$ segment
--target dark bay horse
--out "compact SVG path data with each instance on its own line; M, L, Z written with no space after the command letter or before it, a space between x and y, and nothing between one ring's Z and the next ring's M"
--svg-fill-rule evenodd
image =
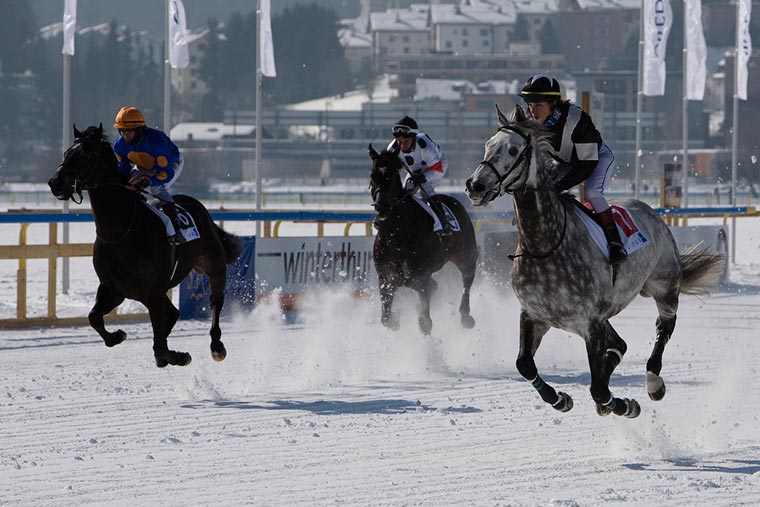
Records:
M723 256L703 250L679 252L669 228L649 206L639 200L629 200L619 203L633 218L637 227L649 240L647 244L629 255L627 260L613 271L601 249L596 246L581 219L574 213L572 200L558 195L554 189L556 159L546 131L536 123L527 120L519 105L511 122L498 110L500 129L486 142L484 159L466 182L467 194L475 205L480 206L505 193L513 194L519 238L518 249L512 268L512 284L521 306L520 321L520 347L516 364L519 371L534 387L544 401L563 412L572 409L572 398L565 393L557 392L539 376L534 357L544 335L552 326L577 334L585 339L591 374L591 393L600 415L613 413L631 418L640 415L640 406L636 400L615 398L609 390L609 379L628 347L610 324L609 319L623 310L638 294L654 298L658 311L654 348L647 362L646 387L651 400L661 400L665 394L665 385L660 375L664 349L674 330L680 294L703 294L716 286L724 261Z
M460 202L450 196L440 194L430 197L446 205L456 217L460 229L447 236L440 236L433 231L431 219L427 212L404 190L400 175L403 166L397 151L379 153L369 144L369 154L373 162L370 184L378 231L374 244L373 255L375 267L378 274L382 309L381 320L383 325L398 330L398 320L392 316L392 308L395 292L400 287L405 286L419 293L418 319L420 330L426 335L430 334L432 327L430 312L430 298L437 285L431 276L451 260L461 272L463 283L463 291L459 307L460 321L463 327L472 328L475 322L470 313L470 290L475 276L478 254L473 225L466 211Z
M224 231L215 224L205 207L198 200L182 195L175 196L176 203L190 213L201 237L177 246L173 253L163 222L147 205L141 195L128 185L127 178L117 167L117 159L101 125L80 132L74 127L75 143L65 152L63 161L49 183L53 195L60 200L73 200L81 203L82 191L88 191L96 228L96 238L93 251L93 263L100 282L95 303L89 315L89 322L110 348L125 340L127 334L120 329L112 333L105 329L104 316L128 298L141 302L148 309L153 330L153 349L157 366L186 365L191 362L191 354L168 349L167 338L179 316L179 312L167 296L167 291L178 284L193 269L208 276L211 289L210 304L213 310L210 345L212 357L221 362L226 356L226 350L221 340L219 317L224 301L226 266L238 257L241 247L237 237ZM72 197L79 194L78 201Z

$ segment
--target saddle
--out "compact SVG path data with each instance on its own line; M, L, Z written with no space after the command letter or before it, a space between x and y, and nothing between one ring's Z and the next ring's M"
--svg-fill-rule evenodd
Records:
M182 227L180 232L187 242L199 239L200 235L192 215L180 205L175 203L177 212L178 220ZM172 236L175 231L174 225L169 217L164 212L161 204L155 205L145 201L146 207L158 216L163 223L166 230L167 236Z
M611 205L612 213L625 250L628 255L643 247L649 243L649 239L637 226L632 216L625 208L615 205ZM568 197L572 202L575 213L581 220L588 230L592 238L597 245L607 258L609 258L608 244L603 232L601 223L591 207L590 203L582 203L573 197Z
M431 196L426 204L415 199L414 199L428 214L431 211L437 215L442 224L448 223L451 232L460 232L461 228L460 224L452 210L446 205L442 199L435 197L441 194L436 194L436 196Z

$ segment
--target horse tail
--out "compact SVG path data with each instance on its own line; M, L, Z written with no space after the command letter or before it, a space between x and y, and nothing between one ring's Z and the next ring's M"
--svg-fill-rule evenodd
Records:
M218 235L224 249L226 264L231 264L238 258L242 251L242 244L239 238L235 235L227 232L216 224L214 224L216 234Z
M695 246L690 248L679 255L682 271L682 278L680 288L681 293L692 295L698 295L707 294L718 285L725 263L725 255L711 252L707 249L699 249Z

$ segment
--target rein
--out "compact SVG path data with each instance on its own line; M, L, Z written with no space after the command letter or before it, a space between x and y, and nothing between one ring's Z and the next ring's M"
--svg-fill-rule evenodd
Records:
M510 255L506 256L513 262L515 258L524 256L537 259L543 259L547 258L556 252L564 240L566 233L567 224L568 220L567 215L567 211L566 206L560 203L564 211L564 216L562 232L560 237L556 245L547 252L543 254L534 254L530 252L523 246L522 249L524 253Z

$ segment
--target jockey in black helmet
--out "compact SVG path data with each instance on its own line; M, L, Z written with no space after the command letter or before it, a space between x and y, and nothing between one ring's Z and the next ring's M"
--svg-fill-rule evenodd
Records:
M527 104L532 118L553 132L552 143L560 158L559 177L555 184L557 191L561 192L583 182L585 197L599 218L608 243L610 262L613 266L622 263L627 256L614 221L610 207L603 193L614 162L614 154L605 143L589 115L579 107L562 98L559 82L548 74L537 74L529 78L522 88L521 95Z

